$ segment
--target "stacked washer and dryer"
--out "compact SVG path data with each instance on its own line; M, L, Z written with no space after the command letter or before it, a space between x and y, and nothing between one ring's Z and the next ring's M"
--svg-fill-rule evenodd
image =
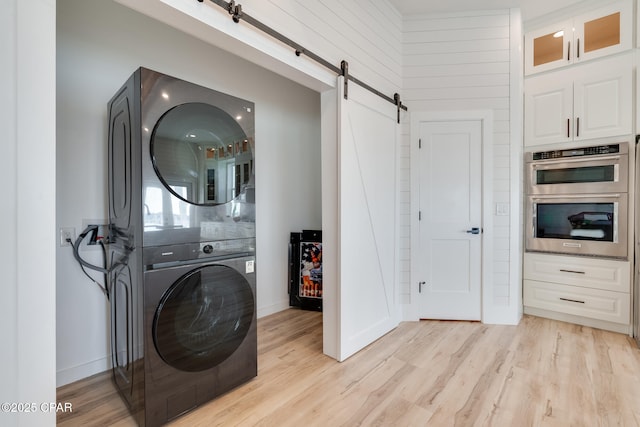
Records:
M114 383L139 424L149 426L160 425L253 378L257 373L255 246L254 103L140 67L109 102L109 284L111 292L111 330Z

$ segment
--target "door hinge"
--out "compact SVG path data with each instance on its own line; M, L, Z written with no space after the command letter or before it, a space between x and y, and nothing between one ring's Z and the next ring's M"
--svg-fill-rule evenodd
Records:
M419 141L418 148L421 149L421 139L419 139Z
M419 211L418 214L418 220L421 221L421 211Z

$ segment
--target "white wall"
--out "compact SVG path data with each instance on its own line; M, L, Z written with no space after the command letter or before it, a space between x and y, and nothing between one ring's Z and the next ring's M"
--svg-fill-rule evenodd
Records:
M55 424L55 413L43 410L42 403L55 402L55 270L55 136L55 1L41 0L28 3L17 0L3 1L0 16L0 89L4 99L0 108L0 127L3 131L2 152L0 159L0 177L3 183L3 200L0 218L4 230L1 248L2 294L0 301L0 337L2 344L0 355L0 403L36 403L34 412L0 412L0 423L4 426L42 426Z
M288 308L287 281L287 247L290 231L321 228L320 141L320 98L319 94L228 53L115 3L96 0L58 0L57 81L58 96L57 141L57 201L58 227L75 227L78 233L87 219L103 219L107 217L106 178L107 174L106 109L108 100L137 67L144 66L255 102L256 120L256 136L258 317ZM109 354L107 304L99 289L84 276L73 259L70 248L62 247L57 250L57 370L59 385L108 369ZM101 251L88 249L84 252L86 259L100 263Z
M423 16L406 16L403 21L403 97L412 112L454 110L491 110L493 114L493 202L508 205L512 215L493 216L493 242L493 281L482 285L491 287L492 301L484 301L483 320L496 319L495 313L486 311L487 304L495 311L500 311L502 307L509 307L517 312L519 304L518 284L519 255L518 222L511 219L520 212L518 194L520 186L517 174L513 175L513 168L520 168L519 150L522 144L519 129L520 123L516 113L522 109L511 99L515 89L517 97L518 86L513 80L519 80L520 68L513 68L513 63L519 63L519 58L512 58L517 52L512 43L519 45L520 31L513 32L513 27L520 28L519 15L514 18L509 10L497 10ZM403 206L402 243L406 255L410 237L410 195L408 185L402 195ZM403 153L403 181L409 183L410 128L405 122ZM404 281L402 291L404 302L410 302L410 282ZM409 277L408 261L403 259L403 279ZM515 312L511 319L517 321L518 316Z

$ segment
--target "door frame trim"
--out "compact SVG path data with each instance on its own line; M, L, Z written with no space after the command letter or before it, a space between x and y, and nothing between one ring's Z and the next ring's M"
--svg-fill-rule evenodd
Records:
M493 297L493 241L495 237L493 229L493 110L461 110L457 111L433 111L411 112L410 147L410 189L411 199L410 204L411 226L411 248L419 248L418 218L419 204L419 156L418 151L419 127L422 122L480 121L482 129L482 160L481 164L482 172L482 217L481 226L483 230L483 237L481 247L482 260L481 295L481 320L484 322ZM418 282L418 272L416 267L419 263L417 251L411 250L410 289L410 303L407 315L408 320L419 320L419 313L417 304Z

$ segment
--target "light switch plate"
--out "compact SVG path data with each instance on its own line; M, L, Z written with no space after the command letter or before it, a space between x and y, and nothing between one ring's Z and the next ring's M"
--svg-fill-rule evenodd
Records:
M496 215L499 216L505 216L509 215L509 204L505 203L496 203Z

